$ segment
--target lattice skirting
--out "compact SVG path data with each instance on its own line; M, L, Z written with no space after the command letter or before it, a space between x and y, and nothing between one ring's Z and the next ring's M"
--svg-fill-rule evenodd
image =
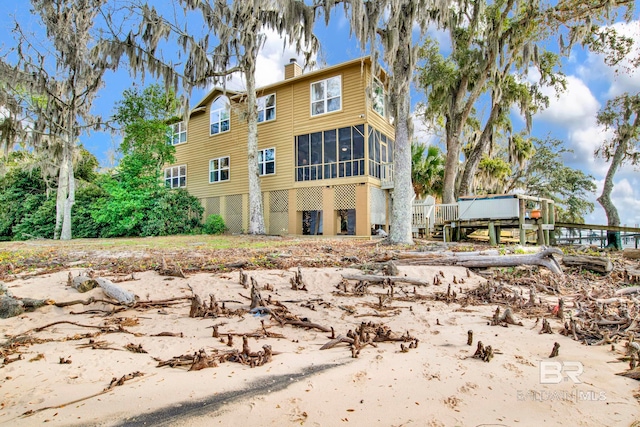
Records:
M274 235L284 235L288 234L289 224L288 206L289 196L288 190L278 190L270 192L269 203L269 216L268 233Z
M353 183L349 185L338 185L334 186L334 209L337 210L356 209L356 187Z
M204 221L209 216L214 214L221 215L220 202L220 197L210 197L202 199L202 204L204 208Z
M296 210L298 211L323 210L323 196L322 187L310 187L308 188L299 188L296 193Z
M233 195L226 197L225 224L230 232L235 233L240 233L244 232L243 215L243 199L242 195Z

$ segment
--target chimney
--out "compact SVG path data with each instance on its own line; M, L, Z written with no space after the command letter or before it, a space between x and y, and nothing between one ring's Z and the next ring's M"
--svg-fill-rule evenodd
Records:
M293 78L301 75L302 73L302 69L298 64L296 60L296 58L291 58L289 64L285 65L284 70L284 76L285 80Z

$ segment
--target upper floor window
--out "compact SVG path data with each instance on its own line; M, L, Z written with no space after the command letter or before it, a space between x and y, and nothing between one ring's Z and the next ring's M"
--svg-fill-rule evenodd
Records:
M270 149L259 150L258 156L259 168L259 175L270 175L275 174L275 148L268 148Z
M209 182L212 183L218 182L225 181L229 180L230 170L230 161L228 156L210 160L209 171Z
M262 122L275 120L276 116L276 98L275 94L271 94L258 98L257 102L258 108L258 123Z
M182 188L186 187L186 165L177 166L166 168L164 172L165 180L165 185L169 188Z
M314 116L340 110L341 108L341 76L337 76L317 82L311 84L311 115Z
M210 121L210 135L213 135L224 132L229 131L230 127L230 104L228 98L224 96L220 96L211 104Z
M170 141L171 145L176 145L187 142L187 132L185 122L181 121L170 126L171 128L171 137Z
M372 100L372 109L383 117L386 117L386 96L384 88L380 80L374 77L373 81Z

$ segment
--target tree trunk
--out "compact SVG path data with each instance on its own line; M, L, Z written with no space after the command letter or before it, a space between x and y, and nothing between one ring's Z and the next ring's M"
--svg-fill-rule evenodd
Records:
M475 189L473 186L473 180L482 156L486 152L490 142L493 125L499 110L498 104L495 104L492 109L490 116L486 123L479 140L473 148L467 159L460 183L459 191L459 195L463 196L470 195L475 193Z
M413 244L411 222L412 203L414 194L411 179L411 141L413 133L410 110L410 84L412 77L411 72L414 68L412 64L415 53L412 45L411 28L405 26L399 27L399 53L394 63L391 79L396 98L391 102L395 106L396 118L396 127L394 153L394 183L391 225L389 236L389 241L396 244Z
M247 111L248 133L247 148L248 158L249 192L249 234L266 234L263 210L263 203L260 178L259 173L258 150L257 104L255 85L255 58L252 57L253 62L245 68L245 78L247 89L247 99L246 103Z
M72 209L75 202L75 181L73 167L74 137L75 132L73 126L68 133L69 134L68 139L64 144L63 151L63 162L66 166L66 171L67 177L66 181L67 185L66 197L63 202L62 227L60 234L60 240L70 240L72 237Z
M56 219L54 233L54 239L59 239L63 223L66 201L68 197L69 179L68 163L65 157L67 149L66 148L66 143L63 149L63 157L60 165L58 179L58 186L56 200Z
M445 169L443 183L443 204L449 204L456 203L455 191L456 181L460 160L460 155L461 149L459 140L457 135L447 135L447 153L445 165Z
M613 156L605 178L602 193L597 199L598 201L605 211L609 226L620 226L620 219L617 209L611 200L611 195L614 185L613 179L625 156L627 147L627 140L622 140L617 146ZM617 249L622 249L619 240L619 233L613 232L607 232L607 239L608 247L613 247Z

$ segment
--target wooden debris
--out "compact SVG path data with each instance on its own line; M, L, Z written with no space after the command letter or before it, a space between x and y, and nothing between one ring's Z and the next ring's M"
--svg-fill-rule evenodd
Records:
M254 309L257 307L262 306L266 306L266 305L259 291L257 283L253 277L251 277L251 284L252 282L251 291L251 300L250 309Z
M494 352L491 346L487 346L485 347L482 342L483 341L478 341L477 348L473 356L471 357L479 359L485 362L490 362L494 355Z
M72 287L82 294L97 287L98 283L94 279L94 274L92 270L90 270L85 274L81 274L74 277L71 272L69 272L68 285Z
M123 376L119 378L113 377L108 387L104 389L104 391L108 391L114 388L115 387L123 385L125 382L130 380L144 375L145 374L139 371L135 371L135 372L129 374L123 375Z
M147 351L142 348L142 344L134 345L136 344L130 343L125 346L125 349L131 352L136 353L144 353L144 354L148 353Z
M553 358L558 356L559 355L559 351L560 345L558 342L554 342L554 345L551 353L549 356L549 358Z
M342 277L347 280L362 281L367 281L371 283L381 283L387 281L395 282L400 283L405 283L420 286L428 286L431 284L429 282L422 279L400 276L393 276L371 275L365 275L343 274Z
M542 330L538 333L543 334L553 334L550 324L547 320L548 319L543 319L542 328Z
M569 267L576 267L600 273L610 273L613 269L613 264L608 257L588 256L563 256L562 259L563 264Z
M125 290L119 286L107 279L98 277L94 279L102 289L105 294L109 297L114 299L121 304L126 305L133 305L136 301L135 294L131 292Z
M171 277L186 278L185 274L179 264L176 263L176 265L170 268L168 266L164 255L161 260L161 267L158 271L159 275Z
M490 324L493 326L499 325L504 326L511 324L512 325L524 326L522 322L516 322L516 321L513 315L513 312L510 307L507 307L503 314L500 316L500 309L498 306L495 311Z
M307 288L302 277L301 269L299 266L296 273L295 271L294 277L290 278L291 288L293 290L299 291L297 290L307 291Z
M246 289L250 288L249 287L249 284L248 275L244 272L242 268L239 271L239 283Z
M467 344L469 346L471 346L473 342L473 331L471 330L468 331Z
M464 253L452 255L436 256L429 254L430 256L416 257L399 261L399 265L456 265L471 268L506 267L528 265L535 265L545 267L555 274L563 274L560 266L553 256L554 254L558 255L562 255L561 250L554 248L547 248L535 254L486 256L481 255L465 256Z

